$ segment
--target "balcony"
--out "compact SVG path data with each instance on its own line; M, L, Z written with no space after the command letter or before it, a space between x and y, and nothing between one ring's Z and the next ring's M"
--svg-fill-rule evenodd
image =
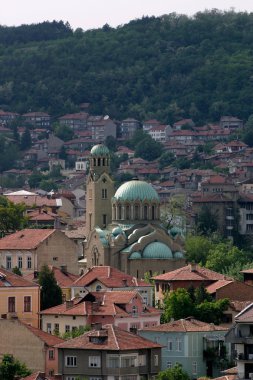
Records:
M253 363L253 354L251 353L247 354L243 353L238 353L235 357L236 360L239 361L252 361Z
M226 220L234 220L234 216L227 215L226 218Z

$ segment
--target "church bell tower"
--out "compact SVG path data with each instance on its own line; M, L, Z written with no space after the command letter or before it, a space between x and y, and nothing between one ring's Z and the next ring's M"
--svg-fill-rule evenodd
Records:
M102 144L97 144L91 150L89 160L89 172L86 185L86 234L93 230L96 225L103 229L112 222L112 211L111 200L114 194L114 184L110 176L110 153L107 147Z

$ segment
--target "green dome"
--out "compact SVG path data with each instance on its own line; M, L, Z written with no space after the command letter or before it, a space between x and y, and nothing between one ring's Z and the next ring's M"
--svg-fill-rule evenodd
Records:
M179 259L184 258L184 254L182 252L178 251L179 252L175 252L174 257L175 258Z
M143 258L158 259L172 259L173 257L171 249L165 244L161 242L153 242L148 245L145 248L143 252Z
M121 227L115 227L114 229L113 227L112 233L115 237L116 236L123 233L123 231Z
M109 150L106 146L102 144L98 144L98 145L93 146L90 153L93 156L102 156L109 155Z
M173 237L177 236L175 235L180 235L182 234L182 230L178 227L174 226L176 227L172 227L169 231L170 235Z
M132 181L127 182L120 186L116 192L114 198L114 199L124 201L131 201L138 200L145 201L143 200L152 201L159 201L159 198L157 193L150 184L147 183L143 181L136 180L132 180Z
M133 252L129 258L130 259L141 259L142 258L140 252L134 251L136 252Z

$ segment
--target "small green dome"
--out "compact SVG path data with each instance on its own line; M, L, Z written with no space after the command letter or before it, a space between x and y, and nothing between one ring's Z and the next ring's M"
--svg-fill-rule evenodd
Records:
M179 259L184 258L184 254L182 252L178 251L179 252L175 252L174 257L175 258Z
M124 201L131 201L138 200L145 201L143 200L152 201L159 201L159 198L157 193L153 188L151 185L146 182L137 180L133 180L128 182L127 182L120 186L116 192L114 198L114 199Z
M182 230L178 227L172 227L169 231L170 235L173 237L175 237L177 235L182 235Z
M141 253L136 251L134 252L133 252L129 258L130 259L141 259L142 257L141 258Z
M102 144L98 144L98 145L93 146L90 152L91 155L94 156L105 156L110 154L109 150L106 146Z
M116 236L123 233L123 231L121 227L115 227L114 229L113 227L112 233L115 237Z
M173 257L173 255L171 249L165 244L161 242L152 242L146 246L143 252L143 258L158 259L172 259Z

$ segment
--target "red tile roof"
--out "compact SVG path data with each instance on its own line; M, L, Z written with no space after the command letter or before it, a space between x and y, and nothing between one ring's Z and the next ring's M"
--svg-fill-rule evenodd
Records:
M33 206L42 207L40 206L56 207L58 206L57 201L56 199L50 199L46 197L42 197L38 195L25 195L27 196L19 195L9 195L7 194L5 195L8 200L16 204L24 203L26 205L31 207Z
M148 340L136 335L121 329L112 325L105 325L102 330L96 331L94 330L86 333L81 336L67 341L56 346L58 348L68 348L90 350L111 350L116 351L133 350L146 349L157 348L161 348L161 345L152 342ZM96 337L102 334L107 337L104 343L99 345L89 340L92 336Z
M38 287L38 285L26 279L21 276L15 274L3 268L0 268L0 288L5 287Z
M253 303L252 303L244 308L235 318L236 322L253 322Z
M35 372L37 373L34 373L21 379L22 380L53 380L56 378L45 376L45 373L39 372Z
M59 268L49 265L49 267L53 272L58 285L63 288L68 287L70 287L79 277L79 276L68 272L64 272ZM38 281L37 277L35 280L34 275L34 273L30 273L30 274L24 276L24 278L30 281L38 282L36 281Z
M137 287L141 286L141 287L145 286L150 287L151 285L142 280L139 280L136 278L120 271L118 269L108 266L94 266L81 276L73 285L75 287L83 286L87 286L94 282L94 281L98 280L108 288L120 288L125 287L125 280L126 282L126 286L131 287Z
M170 281L186 281L184 280L191 281L212 281L223 280L227 278L225 276L221 274L200 266L196 265L194 265L194 267L190 264L186 266L154 277L155 280Z
M37 248L41 243L52 235L56 230L54 229L23 229L0 239L0 250L6 249L10 250L17 249L26 249L28 250Z
M187 319L182 319L163 324L161 325L144 328L143 330L157 331L170 332L199 332L204 331L202 332L219 331L226 331L229 329L227 328L222 326L218 326L197 320L193 318L185 318Z
M56 336L43 331L39 329L23 323L24 326L36 336L41 340L48 346L53 346L60 343L64 342L64 340Z
M219 280L214 283L206 287L207 292L211 294L216 293L217 289L219 289L229 284L235 282L232 280Z

